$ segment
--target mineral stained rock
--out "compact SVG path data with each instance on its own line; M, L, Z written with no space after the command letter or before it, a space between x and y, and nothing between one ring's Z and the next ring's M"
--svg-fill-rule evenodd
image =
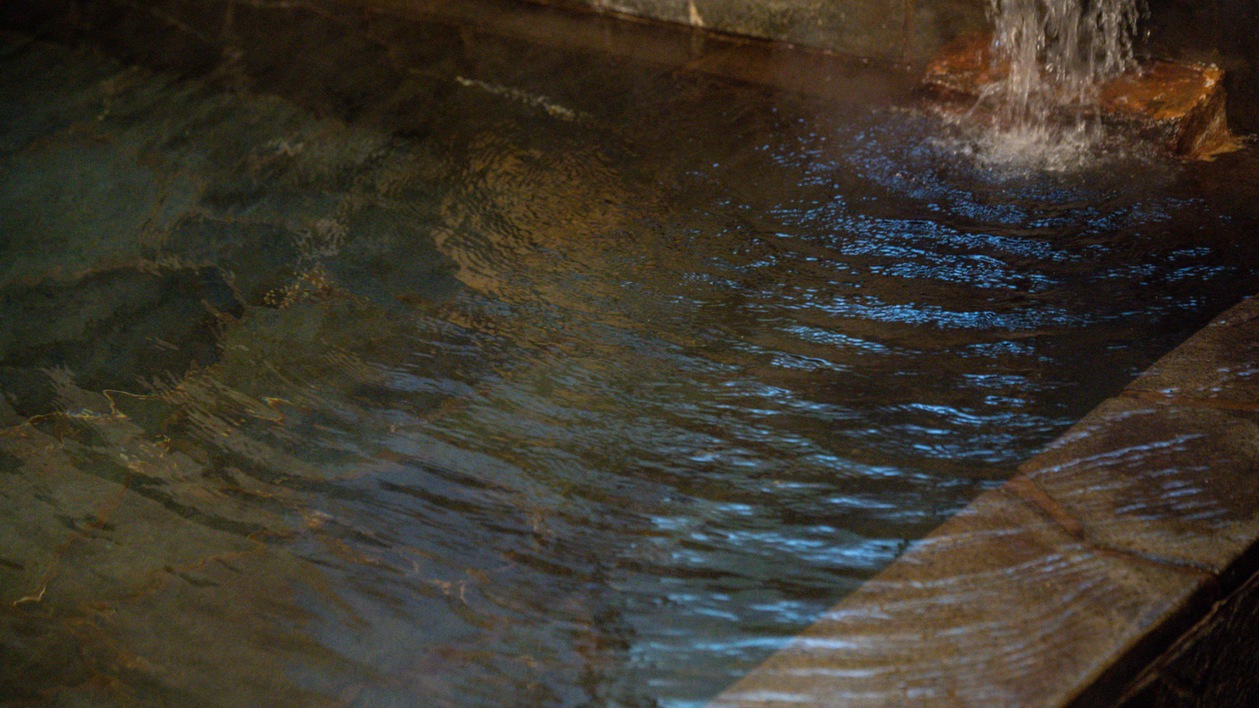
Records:
M1120 125L1186 159L1209 160L1217 155L1238 149L1240 143L1229 131L1226 120L1223 70L1213 66L1154 60L1101 86L1096 110L1106 121ZM925 89L945 103L975 103L987 88L1003 80L1009 68L993 56L990 35L970 35L948 46L928 65L923 83Z

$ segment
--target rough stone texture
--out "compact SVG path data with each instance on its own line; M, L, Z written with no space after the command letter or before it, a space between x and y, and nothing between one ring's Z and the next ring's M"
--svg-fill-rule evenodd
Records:
M761 2L732 2L728 0L696 0L695 5L704 27L735 34L755 36L814 47L834 48L856 55L893 61L900 61L907 50L905 31L908 20L909 3L898 0L854 0L838 3L821 0L765 0Z
M1144 66L1137 72L1120 77L1102 88L1100 106L1102 112L1121 121L1132 123L1151 138L1167 146L1173 153L1195 159L1208 159L1222 153L1239 149L1239 145L1228 129L1222 71L1216 67L1159 61Z
M684 24L699 28L775 41L884 61L917 64L932 56L940 47L960 34L988 26L985 14L986 0L809 0L799 2L788 0L530 0L550 4L577 6Z
M1029 463L1002 488L989 492L839 604L818 623L719 698L719 705L757 705L804 701L848 705L1012 704L1017 705L1113 704L1130 684L1129 705L1217 705L1232 690L1253 686L1253 659L1233 652L1254 647L1255 581L1212 612L1211 606L1256 572L1253 550L1259 534L1259 343L1259 299L1249 299L1232 309L1151 368L1118 397L1108 400ZM1163 652L1167 655L1133 684L1133 677ZM1169 651L1166 647L1197 623L1199 627Z
M1215 606L1207 616L1146 671L1119 702L1127 708L1155 708L1191 706L1208 706L1214 708L1247 708L1254 705L1259 694L1259 634L1253 630L1259 623L1259 573L1249 579L1243 587Z
M1221 70L1214 66L1156 61L1145 65L1102 86L1096 110L1106 119L1131 129L1175 154L1191 159L1210 159L1219 154L1234 151L1241 146L1228 130ZM1005 78L1009 68L994 59L989 35L976 34L966 36L949 45L928 64L923 82L925 88L943 100L957 102L970 109L988 86Z
M1234 129L1244 133L1259 133L1259 30L1259 5L1251 0L1148 0L1150 10L1146 25L1149 35L1145 51L1150 57L1219 65L1224 71L1224 88L1229 97L1228 118Z
M721 696L714 705L750 705L794 702L833 705L1058 705L1071 698L1079 688L1138 638L1148 622L1163 620L1205 580L1202 575L1091 548L1034 505L1005 489L986 495L905 554L898 562L859 589L785 649Z

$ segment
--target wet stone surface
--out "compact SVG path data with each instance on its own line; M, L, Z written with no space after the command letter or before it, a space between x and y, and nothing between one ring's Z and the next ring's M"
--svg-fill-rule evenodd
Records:
M1157 363L1117 397L1108 400L1028 462L1001 489L985 494L833 609L795 641L721 696L717 704L757 705L786 700L828 700L839 695L845 705L992 701L1003 704L1062 705L1076 700L1108 705L1124 696L1125 705L1193 705L1205 699L1234 701L1227 691L1250 689L1244 662L1226 653L1253 644L1255 549L1259 540L1259 396L1248 376L1258 363L1254 324L1257 299L1238 304Z
M865 584L781 651L716 699L715 705L729 706L811 702L851 705L930 705L989 703L1004 705L1064 705L1076 692L1080 681L1119 657L1116 647L1140 637L1145 623L1157 621L1201 584L1199 576L1135 559L1118 557L1088 546L1021 497L1002 490L987 494L914 546L886 571Z
M1222 158L1211 170L1137 152L1076 178L994 175L975 165L935 117L917 109L907 76L822 57L515 4L425 2L412 17L352 2L187 0L152 2L9 0L0 50L0 516L0 692L36 703L227 705L499 704L506 695L526 705L697 703L714 696L974 497L1004 482L1019 463L1243 292L1258 290L1252 177L1259 165L1245 153ZM1112 596L1122 601L1062 620L1071 643L1102 630L1123 637L1148 598L1200 576L1088 543L1080 522L1063 527L1027 489L1001 517L958 520L975 534L926 544L970 549L964 561L933 566L941 596L900 580L901 609L915 624L883 656L913 651L935 614L975 620L948 666L997 668L1001 655L980 655L986 626L1019 639L1012 617L1066 614L1076 600ZM957 603L969 592L992 603L1003 577L1028 595L1019 612L990 621ZM1188 538L1243 512L1203 495L1229 514L1167 533ZM1049 579L983 568L985 556L1044 571ZM1166 426L1210 423L1187 415Z
M844 53L859 57L895 62L918 63L930 57L939 47L959 34L985 27L985 3L981 0L853 0L841 3L810 0L791 2L780 0L531 0L553 5L576 4L588 6L598 11L610 10L632 15L767 40Z
M1245 413L1154 404L1122 398L1105 403L1021 471L1060 506L1060 512L1078 523L1084 538L1099 546L1160 561L1222 573L1259 535L1259 411Z
M1239 149L1241 145L1228 129L1225 105L1223 71L1211 65L1152 61L1099 87L1098 106L1085 106L1084 111L1096 111L1106 120L1133 131L1174 154L1190 159L1206 159ZM972 108L992 85L1006 78L1009 69L993 57L991 34L967 34L943 49L927 66L923 83L925 88L946 102L958 102ZM1080 109L1069 105L1063 111L1071 113Z
M1162 358L1129 386L1128 391L1139 399L1191 406L1202 406L1253 413L1255 403L1259 398L1259 298L1249 298L1198 332L1182 347Z
M13 410L26 417L57 411L55 384L48 371L62 371L66 382L90 390L110 390L138 393L183 377L193 366L207 366L218 360L220 319L240 317L244 309L220 273L212 268L149 272L134 268L121 268L93 272L71 282L44 282L34 286L13 285L0 290L0 383Z

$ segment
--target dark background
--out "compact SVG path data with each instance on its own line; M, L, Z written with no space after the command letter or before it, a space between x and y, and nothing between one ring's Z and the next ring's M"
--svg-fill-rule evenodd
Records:
M1225 70L1230 125L1238 133L1259 134L1259 0L1147 0L1149 11L1147 23L1149 42L1146 49L1150 56L1215 63Z

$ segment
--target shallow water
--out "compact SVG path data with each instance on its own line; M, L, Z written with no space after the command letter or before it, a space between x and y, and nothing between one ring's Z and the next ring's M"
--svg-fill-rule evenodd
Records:
M0 695L178 703L529 704L683 704L709 698L903 550L1223 308L1258 290L1254 151L1188 166L1130 146L1092 168L1064 175L993 171L973 163L954 132L908 97L830 102L456 27L312 3L234 3L231 17L210 0L182 5L184 28L135 10L16 18L0 50L0 508Z

